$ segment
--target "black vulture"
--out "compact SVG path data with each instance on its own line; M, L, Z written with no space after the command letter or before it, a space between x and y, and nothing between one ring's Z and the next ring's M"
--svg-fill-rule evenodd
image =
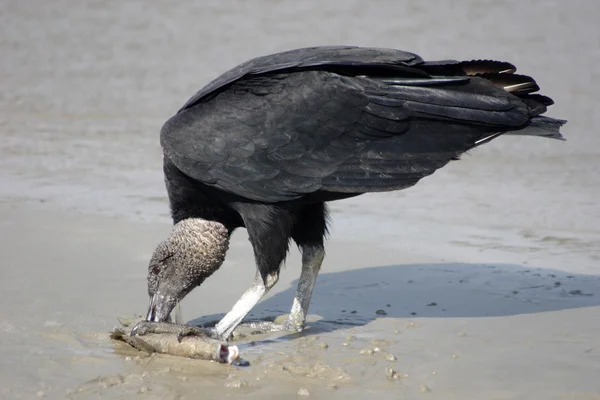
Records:
M346 46L306 48L255 58L225 73L195 94L162 128L160 138L164 154L164 173L174 227L168 239L158 245L150 262L148 276L149 308L146 321L167 322L171 311L178 302L219 268L224 261L231 233L238 227L245 227L254 252L257 271L255 280L230 311L212 330L215 337L227 339L248 313L276 283L291 239L299 246L302 254L302 268L290 316L283 325L273 325L273 329L302 330L313 288L324 257L324 238L327 232L327 202L357 196L364 193L398 190L408 188L469 150L504 134L529 135L562 139L559 129L566 121L541 116L553 102L549 97L533 93L540 89L532 77L515 74L516 68L510 63L490 60L425 62L418 55L400 50Z

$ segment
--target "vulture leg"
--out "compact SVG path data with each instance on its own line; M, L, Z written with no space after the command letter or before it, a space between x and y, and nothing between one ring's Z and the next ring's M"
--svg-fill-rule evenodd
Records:
M324 238L327 233L327 210L324 203L319 203L306 206L300 213L297 224L295 225L291 236L301 249L302 255L302 268L290 314L286 321L283 325L283 329L289 331L300 331L303 329L309 307L313 289L315 285L325 254L324 245Z
M307 315L313 289L315 285L318 274L325 255L324 247L318 247L306 246L302 248L302 271L298 283L297 290L289 317L284 325L285 330L294 331L302 331Z
M294 215L288 210L269 205L251 204L240 205L240 212L248 233L249 239L253 247L257 269L257 273L254 282L233 307L214 328L213 335L220 339L227 340L236 328L246 316L263 297L278 281L281 264L285 258L287 253L294 219Z
M326 224L327 216L327 210L323 203L305 205L297 215L296 222L290 234L302 251L302 268L295 296L290 314L283 324L271 322L251 322L243 325L262 331L284 331L297 332L303 329L309 306L313 289L325 255L324 240L327 230Z
M283 324L269 321L253 321L242 323L239 325L253 329L260 333L285 331L292 332L299 332L303 330L304 325L308 311L311 297L322 262L324 258L325 252L323 247L302 246L302 271L298 283L297 290L289 316Z
M294 240L300 248L302 253L302 268L295 296L290 314L284 325L286 330L301 331L307 316L313 289L325 255L324 244L324 239L327 233L327 209L324 203L318 203L307 206L301 211L300 216L292 234Z
M214 328L211 333L216 339L227 340L244 318L269 290L274 286L278 279L279 274L277 270L277 273L269 274L264 281L259 272L251 287L247 289L233 307Z

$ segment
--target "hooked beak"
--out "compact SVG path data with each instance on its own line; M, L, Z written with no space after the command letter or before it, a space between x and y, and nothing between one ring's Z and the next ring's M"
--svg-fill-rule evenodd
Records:
M156 322L170 322L170 314L177 302L171 298L159 293L157 293L150 297L150 302L146 319L147 321Z

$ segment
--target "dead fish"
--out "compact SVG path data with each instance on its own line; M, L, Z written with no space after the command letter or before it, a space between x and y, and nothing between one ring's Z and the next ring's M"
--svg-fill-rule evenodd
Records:
M214 339L204 334L197 332L192 335L181 336L171 331L167 331L158 333L152 332L148 332L141 335L137 333L131 334L122 328L115 328L110 335L111 339L125 342L137 349L143 351L150 353L154 352L158 353L197 359L210 360L231 364L239 358L239 350L237 346L233 345L231 346Z

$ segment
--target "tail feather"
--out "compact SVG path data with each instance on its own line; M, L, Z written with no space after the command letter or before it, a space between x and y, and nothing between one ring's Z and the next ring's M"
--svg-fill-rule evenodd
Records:
M486 79L495 85L501 87L508 92L516 95L527 94L538 91L539 87L533 78L525 75L497 73L485 73L475 75Z
M554 104L554 101L550 97L539 94L528 94L527 96L523 96L520 98L523 98L533 100L541 103L545 105L546 106L550 106Z
M518 70L514 65L508 62L489 60L477 60L463 61L446 60L442 61L425 62L419 67L424 71L432 76L431 81L441 84L452 82L452 77L459 77L471 79L481 78L517 97L527 106L530 118L529 125L519 130L504 132L491 132L485 135L475 142L472 148L488 142L501 135L522 135L542 137L565 140L561 134L559 129L568 121L541 116L554 102L551 98L540 94L533 94L540 89L533 77L514 73ZM401 84L399 81L393 84ZM419 81L418 84L425 85Z
M494 73L511 74L516 72L516 67L511 63L502 61L486 60L454 61L456 60L445 60L441 61L426 61L418 67L431 75L454 76L474 76L486 73Z
M508 62L489 60L473 60L469 61L463 61L458 64L466 75L473 76L488 73L509 74L513 74L517 70L515 66Z
M528 94L523 96L519 96L524 103L526 104L529 109L530 115L534 116L542 114L547 111L547 107L555 103L554 101L549 97L538 94Z
M490 133L476 141L472 146L467 149L467 151L489 142L498 137L506 135L532 136L555 139L565 141L565 139L560 132L560 128L568 121L540 116L536 116L531 119L530 125L522 129L513 131L501 132L496 132Z
M536 116L531 119L531 123L526 128L519 130L506 132L505 135L522 135L549 138L561 140L565 140L560 132L560 128L568 121L564 120L541 116Z

